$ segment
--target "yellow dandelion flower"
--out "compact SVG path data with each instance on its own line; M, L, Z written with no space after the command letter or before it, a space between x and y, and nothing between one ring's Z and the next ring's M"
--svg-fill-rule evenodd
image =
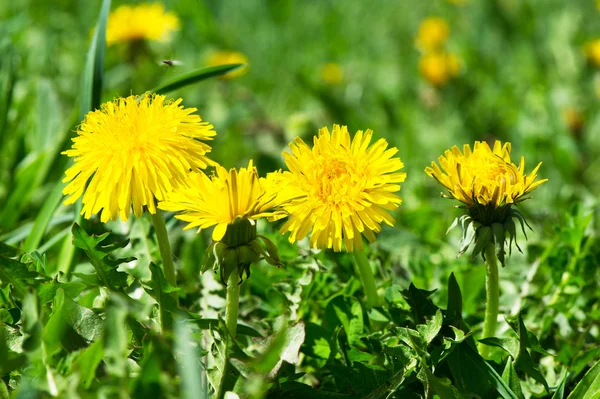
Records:
M448 23L443 18L437 17L429 17L424 20L420 24L416 39L416 47L422 51L435 51L441 48L449 37L450 29Z
M344 77L344 72L342 68L339 64L333 63L326 63L321 67L321 71L320 73L322 81L327 84L331 85L335 85L339 84L343 81Z
M211 54L208 58L207 62L208 66L216 66L230 64L248 64L248 59L243 53L234 51L216 51ZM241 68L221 76L220 78L227 79L233 79L241 76L247 73L247 65Z
M225 235L228 227L240 218L254 220L265 217L273 220L286 216L285 212L279 208L284 198L277 195L282 173L278 172L269 173L266 178L259 178L257 170L250 161L247 168L233 169L227 170L221 166L216 166L216 174L210 177L201 172L190 173L185 184L168 194L166 199L159 203L159 208L168 211L179 212L175 217L189 224L183 229L197 228L200 230L215 226L212 236L213 241L221 241Z
M445 152L444 156L439 157L438 161L441 168L433 161L432 166L425 169L426 173L435 179L448 190L450 196L462 202L469 207L477 205L490 205L495 208L508 204L515 204L527 198L523 197L548 180L546 179L536 181L541 161L530 174L525 174L524 157L521 157L519 167L511 162L511 144L507 142L503 146L500 141L495 141L493 149L485 142L475 142L473 152L468 144L464 145L462 153L456 145Z
M123 221L128 219L132 205L135 216L140 216L145 206L152 215L156 212L155 201L164 199L166 194L178 185L183 183L190 169L202 169L214 163L205 156L212 148L201 141L211 140L215 133L212 125L201 120L200 116L193 114L197 108L183 108L182 99L165 101L165 96L145 94L139 97L131 96L103 104L100 110L89 112L79 127L71 149L62 153L74 158L74 165L67 170L63 182L70 182L62 192L70 196L64 204L71 204L83 195L82 215L86 218L101 212L101 222L120 217Z
M167 41L172 32L179 30L180 26L180 22L176 14L172 12L165 12L164 5L160 3L143 3L136 6L123 5L110 13L107 23L106 34L106 42L108 46L118 43L140 40L161 41Z
M191 172L185 184L167 195L166 200L159 203L159 209L176 212L175 217L188 223L184 229L198 228L198 231L215 226L212 235L213 242L207 247L203 271L213 266L215 273L219 269L222 282L228 281L228 289L238 286L237 277L242 280L244 273L249 278L251 264L262 259L273 265L281 266L276 246L264 236L258 235L255 220L262 218L274 220L287 216L281 205L286 199L278 194L282 176L280 171L267 174L267 178L260 178L251 160L246 168L227 170L220 166L216 166L216 173L209 177L201 172Z
M588 60L592 63L597 67L600 67L600 39L595 39L595 40L588 42L584 45L584 54Z
M424 55L420 58L419 65L419 70L422 77L435 86L442 86L447 83L447 81L454 77L458 76L460 69L460 61L456 55L449 53L429 53Z
M371 130L357 132L352 140L346 126L334 125L332 133L325 127L319 130L319 136L314 138L314 145L312 149L299 138L290 144L291 153L282 153L290 172L284 172L285 183L282 192L286 197L294 199L283 205L290 215L288 220L281 229L281 233L290 232L289 241L293 242L304 238L312 231L309 244L314 248L332 248L336 251L342 251L342 241L347 251L362 250L362 234L372 243L375 239L375 233L380 231L382 221L391 226L396 222L388 212L397 208L402 201L395 193L401 189L399 184L405 180L407 174L399 171L404 165L398 157L393 156L399 151L393 147L388 149L388 143L382 138L369 147L373 134Z
M571 106L563 109L561 113L561 117L563 121L569 129L571 133L576 135L580 133L583 128L585 124L584 118L581 113L577 108Z
M460 244L459 255L463 254L474 241L475 245L471 258L481 254L485 257L497 257L504 266L506 237L509 236L508 247L511 252L513 240L516 244L516 229L513 218L520 222L524 235L527 222L521 213L512 206L528 198L524 196L548 180L537 180L537 172L541 166L540 162L529 175L525 173L524 159L522 156L518 167L511 160L511 144L507 142L503 145L500 141L496 141L492 149L486 142L475 142L473 152L469 145L464 145L462 153L455 145L438 158L439 166L434 162L424 170L430 176L434 178L449 191L450 197L458 200L465 204L467 213L456 219L451 228L460 224L463 228L463 236Z

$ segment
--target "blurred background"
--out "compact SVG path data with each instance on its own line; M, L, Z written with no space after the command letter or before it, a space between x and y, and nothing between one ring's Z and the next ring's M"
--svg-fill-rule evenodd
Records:
M559 281L568 257L578 252L562 234L569 225L578 231L598 231L597 218L588 225L583 215L597 211L600 176L600 41L600 12L593 0L395 1L368 1L165 0L164 10L177 17L179 26L161 40L111 43L106 52L103 103L121 95L140 94L165 81L203 66L242 60L249 65L241 73L200 83L171 94L215 126L217 133L211 157L226 167L240 167L253 158L262 174L283 167L281 153L297 135L310 142L320 127L344 123L353 132L369 128L398 148L408 176L402 187L403 204L396 213L397 226L384 229L374 247L380 252L383 277L404 287L411 281L421 288L437 288L452 270L458 273L464 287L483 279L483 268L466 256L456 260L459 232L444 233L459 212L452 208L453 202L439 198L440 188L423 170L450 146L497 139L511 142L516 163L524 155L527 172L543 161L539 176L548 179L521 207L533 228L525 255L514 254L502 274L507 295L517 292L535 260L542 256L546 266L540 274L541 293L549 280ZM52 187L62 178L67 161L59 152L67 148L80 121L78 111L84 60L100 8L99 0L24 0L0 2L0 239L16 245L25 240ZM43 249L51 259L56 243L67 234L73 217L70 208L59 207L45 236ZM481 304L480 289L466 292L465 313L474 312ZM258 268L252 289L261 290L261 273L274 273L283 278L292 271ZM295 257L298 250L279 239L284 256ZM190 262L189 276L197 276L199 261ZM110 9L140 3L116 0ZM348 265L343 255L328 255L332 259ZM179 65L167 66L161 60L177 60ZM194 237L192 232L181 240L190 244ZM202 244L194 244L193 253L201 253ZM506 299L505 306L512 306L515 297ZM350 267L337 273L352 274Z

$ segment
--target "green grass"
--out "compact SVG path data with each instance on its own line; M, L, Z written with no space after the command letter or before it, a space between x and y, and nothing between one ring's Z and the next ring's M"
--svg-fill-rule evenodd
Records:
M424 2L260 1L164 1L182 19L182 28L169 43L148 43L139 57L131 59L126 45L108 47L92 33L101 16L102 1L24 0L0 3L0 397L205 397L230 389L247 398L468 398L593 398L598 392L600 323L599 294L600 99L596 92L600 74L583 56L583 43L600 36L600 14L592 0L471 0L459 7L442 0ZM253 158L261 174L285 167L281 153L297 135L309 143L320 127L346 123L352 132L369 128L398 149L408 175L401 192L404 202L394 214L396 226L384 228L367 252L382 304L369 311L351 253L311 252L304 241L294 246L277 232L282 223L260 223L257 230L275 243L284 266L279 269L264 262L251 266L251 277L240 286L238 335L234 341L224 328L225 288L213 271L200 273L211 232L182 231L183 224L167 214L166 223L178 276L176 292L162 274L160 254L150 216L102 224L97 218L81 219L75 206L62 206L61 181L69 162L61 152L69 148L77 127L88 110L116 97L155 89L179 99L216 127L211 158L227 168L245 166ZM450 146L495 139L512 142L513 158L525 157L528 172L541 160L540 177L550 179L519 207L534 230L517 239L524 253L514 251L499 272L500 290L497 338L488 338L492 356L486 361L476 352L485 313L485 264L481 258L457 257L461 232L446 230L461 211L453 208L454 202L439 197L440 187L423 170ZM461 75L436 90L418 75L419 52L413 43L420 21L431 15L445 17L451 28L447 47L462 59ZM207 79L206 57L219 48L240 51L249 58L248 73L234 80ZM344 69L344 81L330 86L320 79L320 66L333 61ZM583 124L570 127L563 116L567 109L577 109ZM160 333L164 311L174 316L173 328ZM183 65L172 68L157 65L161 59L181 60ZM113 10L124 1L103 2Z

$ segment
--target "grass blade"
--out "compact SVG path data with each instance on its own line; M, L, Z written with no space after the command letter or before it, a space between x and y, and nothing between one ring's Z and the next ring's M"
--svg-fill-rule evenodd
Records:
M60 182L59 182L46 200L35 220L34 224L30 233L24 243L23 248L24 252L30 252L38 248L39 244L54 213L58 205L63 197L62 192L64 185Z
M79 119L83 120L85 116L89 111L100 107L101 95L104 71L104 60L106 45L106 26L110 9L111 0L103 0L101 9L87 55L86 60L83 78L82 94L79 115ZM58 258L59 270L70 276L71 266L75 249L70 236L65 239ZM77 224L81 221L81 202L79 199L74 206L74 219Z
M83 120L84 116L91 110L99 108L104 74L104 62L106 43L106 26L111 4L111 0L103 0L100 13L88 51L84 69L82 91L79 119Z
M159 85L152 90L153 93L162 94L168 93L177 89L199 82L213 77L217 77L236 70L245 66L247 64L227 64L218 66L201 68Z
M600 360L594 364L594 365L585 375L572 392L568 397L568 399L593 399L599 397L600 389Z

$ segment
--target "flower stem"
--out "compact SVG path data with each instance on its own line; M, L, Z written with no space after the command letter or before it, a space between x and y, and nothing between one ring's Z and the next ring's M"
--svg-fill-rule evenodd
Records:
M232 271L228 278L227 282L226 305L226 325L232 337L236 338L237 323L238 319L239 299L240 286L239 281L239 277L237 269Z
M366 297L367 301L367 308L371 308L380 304L380 303L374 276L371 270L370 264L364 251L359 251L355 250L353 253L356 264L359 271L360 277Z
M176 287L176 278L171 249L164 219L161 211L157 209L155 214L151 214L152 219L156 234L163 265L163 270L166 280L174 287Z
M171 249L164 219L162 212L157 209L155 214L151 214L152 221L154 226L161 256L164 276L169 284L176 288L177 286L176 277ZM161 323L162 331L164 332L171 329L173 321L172 316L169 312L162 308L162 304L158 304L161 306ZM178 296L177 292L172 292L171 295L178 304Z
M486 248L486 307L482 338L486 338L493 337L496 332L498 312L499 310L499 284L497 258L496 257L494 244L489 244ZM480 343L478 348L483 358L490 357L490 351L491 347Z

